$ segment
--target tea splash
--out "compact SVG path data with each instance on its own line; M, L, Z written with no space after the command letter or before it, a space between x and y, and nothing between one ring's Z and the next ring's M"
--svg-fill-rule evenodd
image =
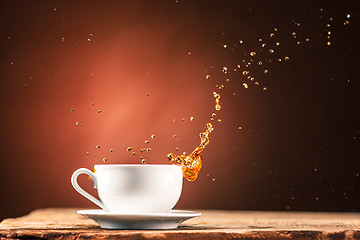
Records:
M173 163L182 167L183 173L183 177L187 179L188 181L192 181L196 180L201 169L202 165L202 158L201 154L205 148L209 144L210 138L209 140L209 135L214 129L211 123L206 123L205 128L206 126L206 131L200 133L200 137L201 143L191 154L187 155L185 151L182 155L174 156L173 152L167 155L168 160ZM221 109L220 100L220 94L213 92L213 95L215 99L215 109L219 111ZM212 117L214 117L217 115L213 112Z
M200 134L201 143L200 144L192 153L188 155L184 152L182 155L174 156L172 152L167 155L168 160L182 167L183 173L183 177L190 181L194 181L197 178L202 166L202 158L201 154L204 149L209 142L209 133L213 130L212 123L208 123L204 126L206 126L206 131L201 133Z

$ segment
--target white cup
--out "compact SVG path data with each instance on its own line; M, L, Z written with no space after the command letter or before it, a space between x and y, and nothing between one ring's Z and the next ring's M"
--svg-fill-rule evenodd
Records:
M71 182L76 191L106 211L121 213L168 213L175 205L181 196L183 177L181 167L176 165L155 165L143 164L141 165L115 164L94 165L95 173L85 168L81 168L75 171L71 178ZM94 188L97 188L99 199L95 198L80 187L77 181L77 177L81 174L88 174L92 179Z

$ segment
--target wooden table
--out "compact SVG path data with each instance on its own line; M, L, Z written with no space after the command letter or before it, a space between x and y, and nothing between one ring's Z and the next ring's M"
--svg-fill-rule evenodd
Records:
M123 238L130 239L200 239L360 239L360 213L320 213L298 212L270 212L203 210L196 210L202 213L201 217L191 219L183 223L175 230L107 230L99 228L97 224L92 220L76 214L76 209L41 209L32 212L28 215L22 217L11 219L6 219L0 223L0 239L91 239L119 239Z

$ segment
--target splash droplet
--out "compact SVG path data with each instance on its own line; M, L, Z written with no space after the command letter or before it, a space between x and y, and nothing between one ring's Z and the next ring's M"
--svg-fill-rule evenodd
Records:
M96 148L99 149L100 147L100 145L96 145Z
M219 111L221 109L220 100L220 95L218 93L214 92L213 93L213 97L214 95L216 106L215 104L215 109Z
M132 147L128 147L127 150L127 151L131 151L132 149Z
M224 66L222 69L222 72L225 74L227 74L228 68Z

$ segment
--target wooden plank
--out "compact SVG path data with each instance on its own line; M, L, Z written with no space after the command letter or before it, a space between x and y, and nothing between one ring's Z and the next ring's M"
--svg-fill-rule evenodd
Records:
M268 212L201 210L196 210L202 212L202 216L187 221L180 225L178 229L174 230L108 230L99 228L97 224L92 220L76 214L76 209L41 209L32 212L28 215L19 218L7 219L0 223L0 239L22 239L26 238L57 239L117 239L121 238L132 239L185 239L189 238L194 239L360 239L360 213L319 213L297 212Z

